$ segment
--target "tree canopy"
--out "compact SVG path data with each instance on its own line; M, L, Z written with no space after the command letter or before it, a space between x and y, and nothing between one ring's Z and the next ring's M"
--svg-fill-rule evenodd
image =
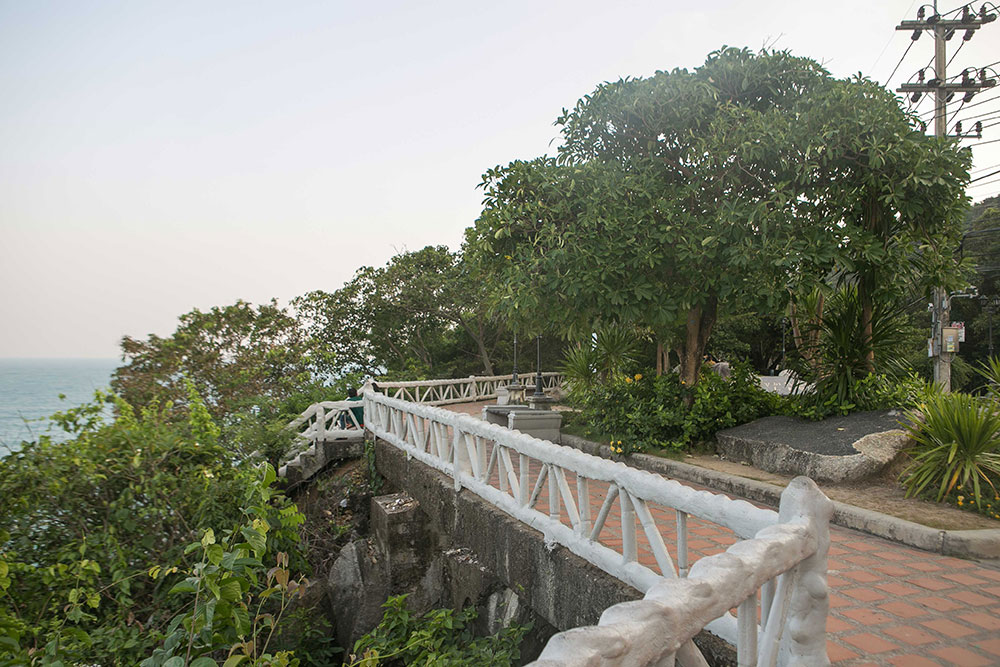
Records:
M878 94L869 81L834 79L814 61L781 53L725 48L710 55L702 67L602 84L559 118L564 141L555 157L516 162L489 170L484 177L484 211L466 238L473 257L490 268L495 309L538 329L544 321L571 337L591 332L602 322L644 326L677 349L684 382L696 384L704 349L719 314L734 307L774 308L784 303L790 286L806 275L823 277L835 267L854 269L879 264L871 237L884 230L892 240L878 247L901 247L914 254L912 239L946 231L963 202L960 189L968 159L949 142L923 137L889 93ZM859 217L867 203L880 206L878 219ZM948 223L916 222L923 215L942 215ZM914 233L902 239L897 221ZM863 132L867 123L883 123L887 126Z

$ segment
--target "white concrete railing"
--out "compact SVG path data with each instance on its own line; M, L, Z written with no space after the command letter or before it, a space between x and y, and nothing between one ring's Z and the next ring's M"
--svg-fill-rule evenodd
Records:
M437 380L386 382L376 381L379 388L388 396L426 405L443 405L455 403L470 402L492 399L498 397L498 390L505 387L512 381L513 375L501 375L497 376L471 376L464 378ZM543 389L554 389L561 385L564 376L559 372L542 372ZM535 374L518 375L521 383L533 388L535 381Z
M678 482L493 425L471 417L366 391L364 395L366 428L378 437L453 478L456 490L467 488L503 511L541 531L547 540L560 545L646 594L644 600L616 605L606 610L598 626L571 630L552 637L537 664L636 665L707 664L689 639L704 627L738 647L739 665L827 665L825 626L827 612L826 561L829 542L828 524L832 505L810 479L797 477L782 496L780 512L758 508L747 502L683 486ZM687 520L689 515L726 527L742 539L722 554L705 558L688 567ZM675 565L649 506L672 507L676 516ZM615 506L621 516L622 546L615 549L597 540ZM639 563L637 521L656 560L656 570ZM590 490L592 481L609 489L595 518L591 513ZM543 492L548 496L547 512L536 507ZM735 618L727 610L738 608ZM761 619L758 623L758 593Z
M351 408L359 408L363 406L363 401L325 401L311 405L301 415L291 422L285 428L296 432L299 445L293 446L288 454L293 455L311 444L327 440L335 440L355 437L360 439L364 436L363 426L356 418Z

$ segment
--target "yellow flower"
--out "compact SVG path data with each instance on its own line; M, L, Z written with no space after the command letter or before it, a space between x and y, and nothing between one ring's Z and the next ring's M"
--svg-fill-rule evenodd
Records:
M634 379L637 381L641 380L643 377L641 373L637 373L636 375L635 373Z
M618 445L620 446L622 445L622 441L620 440L618 440Z
M505 255L505 259L510 260L512 260L512 256L508 254L509 255Z
M626 383L632 383L632 381L633 381L631 377L626 377L625 380Z

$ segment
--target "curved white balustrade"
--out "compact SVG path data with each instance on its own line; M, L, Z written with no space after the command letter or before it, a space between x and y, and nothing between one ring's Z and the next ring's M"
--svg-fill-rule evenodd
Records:
M379 388L388 396L426 405L440 405L487 400L497 398L499 390L507 386L513 380L513 375L501 375L497 376L471 376L467 378L432 380L388 382L377 382ZM558 372L542 372L543 389L551 390L561 386L563 375ZM521 382L534 386L535 374L518 376Z
M646 593L644 601L615 606L606 611L599 626L572 630L553 637L538 664L668 664L674 655L684 665L706 664L689 639L705 627L737 646L740 665L826 664L825 627L827 607L825 575L830 503L808 478L798 478L783 495L780 514L725 495L696 490L673 481L460 414L367 391L364 395L366 428L385 441L453 478L456 490L467 488L502 510L542 532L546 540L563 545L582 558ZM723 554L698 560L688 571L687 525L688 515L727 527L743 539ZM662 508L673 508L677 523L674 564L655 515L663 515ZM600 538L613 515L620 522L621 546ZM639 562L638 551L642 536L656 563L655 569ZM592 517L591 490L603 490L604 503ZM763 622L757 622L758 590ZM736 618L727 611L738 607ZM539 508L544 497L548 508Z

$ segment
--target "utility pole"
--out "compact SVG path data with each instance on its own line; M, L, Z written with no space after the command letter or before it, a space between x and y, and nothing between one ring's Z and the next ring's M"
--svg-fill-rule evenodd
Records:
M962 93L966 103L978 92L996 84L995 79L987 78L985 69L979 70L977 82L975 69L964 69L961 74L961 82L948 83L947 70L946 44L958 30L964 31L963 41L969 41L979 28L997 18L996 14L987 12L985 4L976 14L968 4L962 8L961 19L946 19L937 12L937 0L934 0L933 15L925 19L925 7L919 8L916 21L902 21L895 30L913 30L911 39L918 40L924 30L932 32L935 46L933 78L926 81L922 69L918 74L918 83L903 83L896 91L910 95L911 101L916 102L923 93L934 93L935 107L934 134L939 137L950 136L963 136L959 125L956 135L948 135L947 103L958 93ZM936 286L933 290L932 317L932 330L929 353L934 357L934 381L942 386L945 392L950 391L952 353L944 349L944 328L950 325L950 300L947 290ZM975 128L981 138L981 127L980 122Z

